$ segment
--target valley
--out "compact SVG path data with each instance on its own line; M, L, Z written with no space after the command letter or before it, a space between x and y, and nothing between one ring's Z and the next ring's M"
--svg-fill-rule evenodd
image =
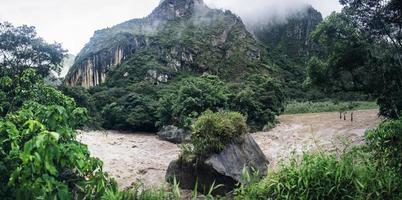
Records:
M355 121L351 122L349 120L340 120L338 112L288 115L283 115L279 117L280 124L269 132L259 132L252 135L264 153L270 163L269 170L275 169L281 159L289 159L294 151L299 154L303 151L320 149L322 151L328 152L338 150L340 153L349 144L362 144L365 130L374 128L382 121L377 115L379 110L361 110L354 113ZM147 133L135 133L111 131L90 131L88 132L80 132L78 139L88 146L92 155L101 159L104 163L104 170L116 179L121 188L126 188L130 186L132 182L140 181L148 187L152 186L157 187L163 185L165 177L166 170L170 162L178 157L181 149L175 144L160 140L156 135Z
M367 199L402 200L402 15L400 0L338 0L338 10L325 1L300 0L301 3L269 0L257 1L235 0L230 4L249 11L244 13L233 7L219 6L210 0L135 0L112 2L89 0L84 2L59 1L50 8L45 1L2 3L0 9L12 11L7 14L0 13L0 200L42 199L69 200L177 200L185 199L234 200ZM276 2L271 5L262 2Z

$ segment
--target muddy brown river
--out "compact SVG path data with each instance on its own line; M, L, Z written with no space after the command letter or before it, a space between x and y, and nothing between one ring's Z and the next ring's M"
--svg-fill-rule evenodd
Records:
M339 113L321 113L289 115L283 115L279 117L280 124L270 131L266 132L260 132L252 134L254 138L270 162L270 170L275 169L282 158L285 162L294 153L299 154L305 151L323 151L342 152L345 148L349 148L354 145L364 142L364 132L368 129L376 127L381 121L377 116L378 110L354 111L354 121L339 119ZM86 132L80 131L78 139L87 145L92 155L101 159L104 163L104 170L116 179L121 188L129 187L133 182L140 181L146 186L161 186L165 183L164 178L166 170L170 162L178 157L180 150L177 145L161 140L153 134L145 133L126 133L114 131L96 131Z

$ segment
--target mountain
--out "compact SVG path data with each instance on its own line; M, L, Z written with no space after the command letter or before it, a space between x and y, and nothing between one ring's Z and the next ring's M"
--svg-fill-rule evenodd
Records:
M108 79L112 82L123 85L147 79L153 79L156 83L166 82L183 73L197 74L201 75L205 73L217 75L226 80L239 80L251 73L268 73L267 67L264 63L267 53L248 31L240 18L229 11L224 11L210 8L201 0L163 0L151 14L144 18L130 20L112 27L96 31L94 35L77 56L74 64L66 77L66 84L73 86L82 86L88 88L104 83Z
M321 13L313 8L311 5L307 5L307 6L299 11L288 16L284 21L280 22L271 22L267 24L263 24L263 23L258 26L251 26L251 31L259 41L266 45L269 49L277 51L292 58L302 62L308 57L310 52L318 49L310 42L309 36L311 32L315 29L317 25L323 21Z
M305 81L306 75L307 63L311 55L319 53L322 51L320 47L310 41L309 36L319 23L321 23L323 19L321 13L315 10L312 6L308 5L298 11L290 15L284 20L271 21L267 22L262 22L258 24L248 25L248 29L252 32L256 39L264 45L269 54L268 56L271 61L272 69L271 75L280 80L283 84L284 92L288 99L304 101L322 98L322 94L314 89L307 89L303 88L303 82Z

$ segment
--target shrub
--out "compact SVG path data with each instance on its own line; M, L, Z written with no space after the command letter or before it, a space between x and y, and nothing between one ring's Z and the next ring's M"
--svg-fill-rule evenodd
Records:
M14 87L10 85L1 85L0 87L7 87L7 100L8 104L1 104L7 106L5 116L0 116L0 199L30 199L34 197L38 199L99 199L107 189L117 190L117 185L102 172L102 161L91 157L86 146L75 140L75 129L87 120L87 110L77 107L73 99L65 96L54 88L43 84L43 80L39 79L34 70L26 70L21 77L15 77Z
M207 111L200 116L194 123L192 127L193 131L191 141L194 146L194 150L197 155L202 156L206 156L212 153L216 153L222 150L229 142L234 142L238 139L243 135L247 133L247 129L246 120L240 113L234 112L218 112L214 113L211 111Z
M402 174L402 119L397 120L389 121L382 123L378 128L366 132L366 140L369 147L372 150L375 157L380 160L383 159L386 161L385 164L398 170Z
M71 199L75 198L82 199L95 199L101 197L106 188L116 188L116 184L108 178L102 171L102 161L91 157L86 146L80 143L75 140L75 129L86 120L86 110L81 108L76 107L74 101L64 96L64 102L60 102L63 96L62 94L54 89L47 88L49 93L44 94L43 98L48 99L48 105L43 105L33 101L25 102L18 111L10 113L4 118L0 118L0 157L2 158L0 162L0 199L28 199L33 197L45 199Z
M379 168L370 155L361 150L357 150L342 155L338 158L336 155L328 154L305 154L299 162L298 159L292 159L288 165L284 165L276 171L270 173L262 182L253 182L248 185L240 187L236 192L236 199L332 199L336 200L341 199L398 199L402 198L402 191L400 187L402 183L400 176L388 168Z

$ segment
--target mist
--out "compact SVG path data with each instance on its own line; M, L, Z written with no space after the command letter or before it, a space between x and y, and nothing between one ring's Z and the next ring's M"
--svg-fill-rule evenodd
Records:
M317 10L323 14L323 17L328 16L331 12L336 11L340 11L342 7L337 0L269 0L204 0L211 8L225 9L230 10L241 17L246 24L251 25L274 22L277 23L285 22L288 17L303 10L308 6L311 5Z
M0 13L0 21L8 21L17 25L27 24L37 27L38 34L50 42L54 41L61 42L72 54L77 54L80 50L93 34L95 30L97 30L115 25L133 18L141 18L146 16L159 4L160 0L121 0L117 2L112 0L38 0L33 1L21 0L1 0ZM301 10L307 3L312 5L325 16L329 14L333 11L339 11L341 8L337 0L231 0L204 0L209 7L230 10L241 17L246 24L251 24L263 21L267 22L275 20L282 20L294 12Z

